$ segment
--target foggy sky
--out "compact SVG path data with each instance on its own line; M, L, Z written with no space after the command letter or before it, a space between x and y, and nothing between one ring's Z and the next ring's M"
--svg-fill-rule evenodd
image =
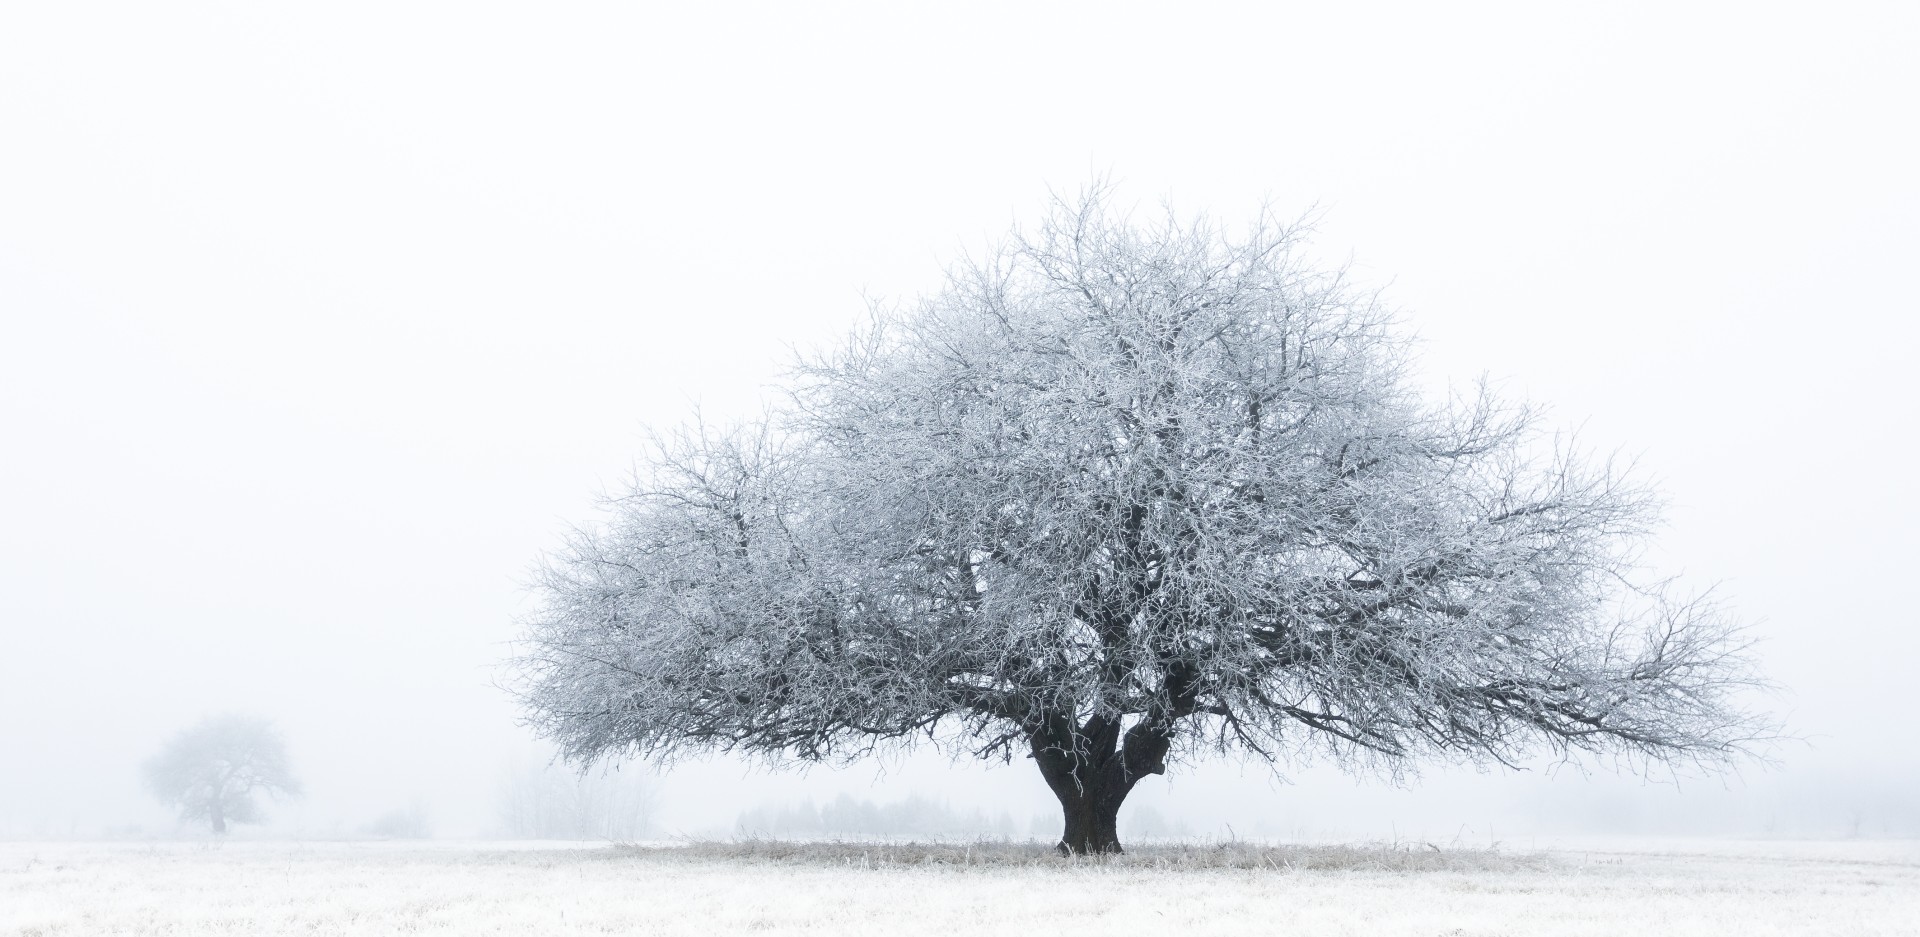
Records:
M866 7L392 4L8 4L0 25L0 837L174 828L139 786L138 766L169 734L209 713L238 710L275 719L310 794L276 812L279 831L347 831L419 799L447 835L487 833L502 771L539 755L496 680L530 564L622 477L647 427L747 413L769 394L793 348L834 341L862 314L866 296L904 300L938 287L941 266L1103 172L1130 198L1240 219L1266 199L1287 215L1320 206L1316 253L1380 288L1418 334L1433 385L1488 374L1597 448L1634 454L1671 501L1652 562L1720 595L1754 626L1793 732L1776 768L1672 789L1612 775L1436 773L1408 792L1309 769L1277 787L1260 770L1210 764L1143 785L1135 797L1210 830L1221 820L1372 834L1486 819L1545 829L1839 830L1847 818L1920 833L1920 729L1908 710L1920 641L1904 587L1915 567L1915 257L1920 255L1919 15L1911 4L1723 5L1611 4L1575 8L1279 5ZM987 770L918 758L891 767L775 774L726 762L686 766L656 781L671 825L697 829L765 799L923 794L1028 814L1053 808L1031 764Z

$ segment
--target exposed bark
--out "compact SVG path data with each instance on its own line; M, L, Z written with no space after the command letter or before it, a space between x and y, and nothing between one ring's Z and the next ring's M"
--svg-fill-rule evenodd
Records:
M1127 792L1096 788L1075 799L1062 801L1064 820L1063 836L1057 848L1063 855L1117 854L1123 852L1117 833L1117 812Z
M1118 720L1097 715L1076 730L1062 718L1031 734L1033 757L1063 810L1063 834L1057 848L1064 856L1123 853L1117 830L1117 813L1134 786L1147 775L1165 773L1164 760L1171 743L1171 731L1155 723L1141 722L1121 736Z

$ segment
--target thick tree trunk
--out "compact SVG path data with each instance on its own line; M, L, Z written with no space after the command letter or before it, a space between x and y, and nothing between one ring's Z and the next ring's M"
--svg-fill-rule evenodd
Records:
M1115 854L1123 851L1117 832L1117 813L1133 786L1146 775L1163 773L1170 736L1166 731L1144 723L1127 732L1123 745L1117 721L1096 716L1078 729L1061 719L1034 733L1031 739L1033 756L1046 782L1061 804L1063 813L1063 836L1057 848L1064 855Z
M1115 854L1123 852L1117 831L1117 813L1127 793L1125 789L1116 790L1102 789L1096 786L1079 795L1061 798L1064 821L1063 836L1057 847L1065 855Z
M209 812L212 830L215 834L223 834L227 832L227 824L224 817L223 806L217 798L211 802Z

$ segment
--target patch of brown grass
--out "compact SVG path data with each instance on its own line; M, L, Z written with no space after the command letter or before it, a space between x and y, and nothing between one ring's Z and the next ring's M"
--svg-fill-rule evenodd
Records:
M1443 848L1432 844L1272 845L1241 842L1195 843L1155 843L1129 847L1120 855L1062 857L1051 845L1028 842L885 842L799 841L751 838L721 841L697 841L675 846L622 846L623 855L669 859L882 869L933 867L1032 868L1039 869L1088 868L1183 871L1220 870L1269 870L1279 872L1468 872L1546 870L1555 864L1544 854L1514 854L1486 848Z

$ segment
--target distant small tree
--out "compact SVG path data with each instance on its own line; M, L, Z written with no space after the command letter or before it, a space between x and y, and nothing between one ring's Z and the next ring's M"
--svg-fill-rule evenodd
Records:
M1303 258L1301 228L1263 220L1241 237L1169 215L1144 224L1112 211L1099 188L974 262L952 268L945 289L902 312L881 311L836 352L802 363L787 405L741 432L690 431L661 445L600 527L578 532L545 568L520 667L528 718L571 759L731 751L807 761L855 759L880 747L930 742L962 757L1029 755L1063 808L1063 852L1118 852L1117 812L1132 788L1184 755L1240 753L1286 765L1317 754L1356 769L1399 773L1423 758L1511 765L1534 752L1617 754L1633 763L1727 763L1774 731L1740 699L1756 683L1737 625L1708 602L1674 595L1641 574L1635 554L1657 517L1658 498L1620 472L1546 436L1533 411L1482 392L1428 401L1411 378L1411 348L1386 308Z
M298 795L301 787L291 774L280 734L265 720L235 715L213 716L178 734L144 766L148 787L157 797L177 808L183 820L206 821L213 833L226 834L230 823L258 823L263 819L255 794L262 793L277 797Z

